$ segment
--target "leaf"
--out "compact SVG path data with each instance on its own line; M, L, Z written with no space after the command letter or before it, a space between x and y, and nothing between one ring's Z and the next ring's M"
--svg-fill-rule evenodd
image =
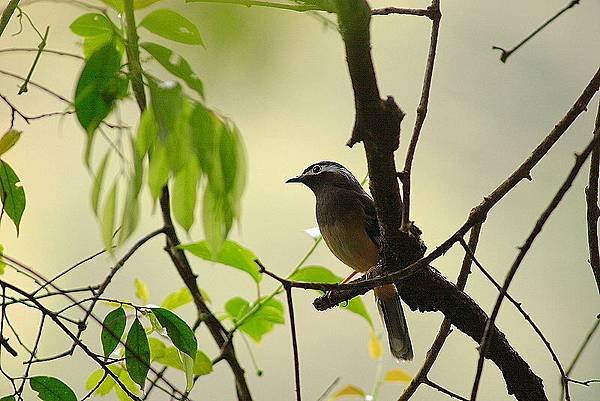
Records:
M136 157L139 159L143 159L153 144L157 135L158 129L152 108L146 108L140 118L140 124L139 124L135 140L135 145Z
M2 155L12 148L19 140L23 131L19 131L11 129L3 135L0 139L0 156Z
M180 370L184 370L183 364L181 359L181 355L188 355L182 353L175 347L167 347L161 340L154 338L150 338L149 341L152 357L152 361ZM211 359L203 352L199 350L197 350L193 368L193 374L197 376L205 375L212 372L213 368Z
M225 198L213 192L209 186L207 186L204 194L202 211L204 232L208 246L212 254L218 254L226 239L229 231L232 225L233 219L229 205Z
M341 282L342 278L336 275L328 269L322 266L307 266L299 269L290 276L290 280L309 282L336 283ZM355 297L348 302L343 308L362 317L367 321L371 328L373 328L372 320L361 298L359 297Z
M210 374L213 370L213 364L211 359L202 351L198 350L196 356L194 363L194 367L193 369L194 375L199 376Z
M158 9L145 16L140 25L151 32L164 38L186 44L199 45L203 45L198 29L192 22L175 11L168 9Z
M226 311L236 324L242 320L245 322L238 328L243 332L249 335L255 342L260 342L264 335L273 330L275 324L284 324L284 319L283 314L284 310L283 305L280 301L274 298L264 297L259 302L260 308L252 313L256 305L252 304L240 297L234 297L227 302L225 306ZM249 312L253 315L246 316Z
M48 401L77 401L77 397L71 388L60 380L56 378L47 376L37 376L29 378L29 384L32 390L38 392L38 396L41 400Z
M196 103L191 113L189 120L189 124L192 131L193 149L201 167L208 177L210 182L215 181L210 185L215 189L221 190L216 187L217 183L222 183L222 179L220 175L220 162L218 158L218 149L220 130L216 130L216 126L219 122L214 113L205 108L202 104Z
M347 397L355 397L353 396L361 397L365 398L366 394L362 389L356 386L352 385L347 385L347 386L338 391L332 395L329 399L331 401L336 400Z
M232 240L226 240L222 246L216 257L213 257L207 241L202 241L188 244L180 245L180 248L188 251L194 255L202 259L215 262L236 268L247 273L258 283L263 279L258 266L255 262L257 256L249 249Z
M83 51L85 59L89 60L92 55L105 46L114 40L114 32L104 33L100 35L95 36L85 37L83 43Z
M135 295L143 304L147 304L149 301L150 293L148 288L146 284L141 280L137 278L135 280L134 278Z
M120 369L118 376L118 380L125 385L128 390L135 395L140 395L140 389L136 383L132 379L128 373L126 369ZM114 386L115 392L120 401L133 401L127 394L119 385Z
M322 266L318 266L307 266L299 269L295 272L288 278L291 280L305 282L334 283L340 282L340 277L336 275L328 269Z
M115 228L115 217L117 205L117 182L115 182L112 187L105 201L101 217L102 236L105 248L107 251L112 252L112 243L113 235Z
M0 200L2 203L2 211L6 213L15 225L17 232L17 237L19 233L19 227L22 216L25 209L26 203L25 193L23 188L20 184L20 180L12 168L4 161L0 160Z
M149 370L150 360L150 351L147 337L144 329L138 318L136 318L131 327L127 336L125 352L126 367L130 377L136 383L142 388L144 387L144 383Z
M184 372L186 377L186 393L192 390L194 383L194 359L180 351L178 351L183 367Z
M115 42L111 41L90 56L81 73L76 87L74 104L77 117L80 123L90 136L112 110L116 98L122 97L127 90L127 80L119 74L121 59L121 55L115 47Z
M1 396L0 401L16 401L15 396L13 395L9 395L7 396L2 397Z
M172 208L175 220L188 232L194 223L194 215L197 197L197 189L200 178L200 172L196 160L192 159L174 176L172 195Z
M184 321L172 312L163 308L153 308L152 312L160 323L166 330L168 336L176 347L181 351L193 358L195 357L198 348L197 341L193 332L186 322Z
M94 394L100 396L104 396L108 395L115 385L116 383L112 377L108 375L105 376L105 371L102 369L98 369L91 373L89 377L87 378L85 386L86 390L90 391L95 388ZM102 379L102 384L98 385Z
M124 308L120 307L107 314L102 324L101 340L103 347L104 356L107 357L116 349L124 332L126 323L126 316Z
M87 37L97 36L104 34L108 34L112 35L113 31L113 24L105 15L97 13L87 13L77 18L70 26L70 30L78 36Z
M245 188L246 178L246 163L245 152L239 131L233 124L224 124L220 138L219 149L224 188L228 196L230 207L235 218L239 217L241 210L240 203L241 197Z
M103 158L97 171L94 178L94 184L93 184L91 200L92 204L92 208L95 214L97 215L98 208L101 191L104 180L104 176L109 160L111 152L108 150Z
M202 97L204 97L203 83L193 71L187 60L174 52L170 49L155 43L149 42L144 42L139 45L144 49L169 72L175 76L184 80L185 83Z
M381 359L383 355L383 347L380 340L373 330L371 330L369 339L368 344L368 349L369 355L372 359L377 360Z
M148 183L151 195L154 200L158 199L164 186L167 182L169 175L169 169L166 150L164 146L156 147L156 151L152 153L152 157L150 158L148 176Z
M391 369L387 371L384 377L384 381L389 382L404 382L408 383L412 380L412 376L407 372L401 369L397 368L393 369Z
M192 302L193 298L188 287L184 287L179 290L168 295L163 301L161 305L162 308L170 310L173 310L179 307Z
M4 260L3 255L4 251L4 247L1 243L0 245L0 275L3 275L5 271L6 263Z
M161 140L166 141L167 137L173 133L176 123L183 108L183 94L181 86L177 83L173 81L166 81L159 84L150 79L150 88L152 109L154 114L154 118L158 127L158 136Z

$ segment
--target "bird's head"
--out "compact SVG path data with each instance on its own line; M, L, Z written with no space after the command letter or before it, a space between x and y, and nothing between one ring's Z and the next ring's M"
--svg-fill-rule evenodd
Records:
M319 191L333 188L334 187L344 188L357 190L361 190L361 185L350 171L339 163L331 161L320 161L309 166L299 175L288 179L285 183L302 183L311 189L315 194Z

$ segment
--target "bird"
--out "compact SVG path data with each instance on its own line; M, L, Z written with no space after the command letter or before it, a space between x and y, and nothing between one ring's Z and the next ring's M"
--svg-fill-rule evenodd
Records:
M316 216L319 229L324 240L329 249L340 261L355 271L342 282L345 283L357 273L364 273L376 264L379 258L380 230L373 199L348 169L335 161L320 161L309 166L299 175L288 179L285 183L301 183L313 191L316 201ZM394 283L374 288L376 303L388 336L389 347L392 355L398 361L409 361L413 359L413 350L409 332L398 291Z

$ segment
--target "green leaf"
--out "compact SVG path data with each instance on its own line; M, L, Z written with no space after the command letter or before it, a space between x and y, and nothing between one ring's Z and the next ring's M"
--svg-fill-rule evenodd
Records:
M329 401L332 401L348 397L360 397L365 398L366 394L362 389L356 386L352 385L347 385L347 386L338 391L332 395Z
M158 146L150 158L148 176L148 183L151 195L154 200L158 199L161 193L162 188L166 185L169 175L169 169L166 150L165 146Z
M194 215L197 197L197 189L200 178L200 172L195 159L192 159L175 175L173 183L172 198L172 207L175 220L188 232L194 223Z
M122 216L119 233L118 240L119 245L123 244L131 235L137 227L140 215L139 193L142 182L142 174L141 167L136 167L136 175L132 178L130 180L127 187L127 192L125 196L125 203L122 212ZM141 161L137 160L135 164L141 164Z
M137 159L143 159L154 143L158 132L158 128L153 114L152 108L146 108L140 118L140 122L135 140L135 148Z
M77 401L77 397L71 388L60 380L56 378L47 376L37 376L29 378L29 384L32 390L38 392L38 396L41 400L48 401Z
M12 168L4 161L0 160L0 200L2 204L2 211L8 215L15 225L17 232L17 236L19 233L19 227L22 216L25 209L26 203L25 193L23 188L20 184L20 180Z
M192 22L175 11L168 9L158 9L148 14L139 24L151 32L164 38L186 44L199 45L203 45L198 29Z
M240 202L245 186L246 180L246 165L245 152L239 132L235 126L230 124L224 124L220 139L219 147L221 167L223 176L223 182L225 191L228 195L229 202L234 217L239 217L241 209Z
M194 359L180 351L178 351L183 367L184 372L186 377L186 393L192 390L194 383L194 371L193 373L194 365Z
M161 140L166 141L167 137L173 133L177 121L183 108L183 92L181 86L177 83L173 81L166 81L159 84L150 79L151 105L158 128L158 136Z
M283 305L280 301L274 298L265 297L260 299L258 309L255 310L256 306L252 304L240 297L234 297L227 302L225 306L226 311L236 324L243 320L243 324L238 328L243 332L247 334L258 343L265 334L273 330L275 324L281 324L285 323L283 315L284 310ZM251 316L245 316L250 312Z
M188 287L184 287L179 290L168 295L164 300L161 305L162 308L170 310L173 310L179 307L192 302L193 298Z
M192 330L185 321L184 321L172 312L163 308L153 308L152 312L161 324L166 330L168 336L176 347L181 351L193 358L195 357L198 348L195 336Z
M200 103L196 103L190 116L189 124L192 131L193 149L201 167L208 177L210 182L216 181L210 185L215 189L221 191L217 188L218 182L222 184L222 180L220 170L220 161L218 158L218 149L220 130L216 130L216 124L221 124L213 113L207 109Z
M210 186L207 186L204 193L202 213L203 213L203 227L207 243L212 254L218 254L226 239L233 222L233 216L226 198L217 194L211 190Z
M342 278L336 275L328 269L322 266L307 266L299 269L290 276L290 280L308 282L337 283L341 282ZM361 298L359 297L355 297L348 302L343 308L364 318L373 329L372 320Z
M116 349L124 332L126 324L126 315L123 308L121 307L115 309L106 315L102 325L101 340L103 347L104 356L107 357Z
M194 375L199 376L210 374L213 370L212 360L203 352L198 349L194 363L194 370L193 368Z
M100 396L104 396L108 395L115 385L116 383L112 377L108 375L105 376L105 371L102 369L98 369L91 373L89 377L87 378L85 386L86 390L90 391L95 388L94 394ZM102 379L102 383L98 386L98 385Z
M87 37L84 38L83 45L84 55L85 59L89 60L92 55L114 40L114 32L104 33L99 35Z
M95 175L94 180L91 199L93 212L97 215L100 196L102 187L104 180L105 171L108 164L111 152L107 151L101 162L99 167Z
M23 131L16 131L18 130L11 129L3 135L0 139L0 156L2 155L12 148L19 140Z
M3 255L4 251L4 247L1 243L0 245L0 275L3 275L5 271L6 263L4 260Z
M202 259L215 262L236 268L249 274L257 283L261 281L262 277L258 265L254 262L258 257L249 249L232 240L226 240L223 244L220 250L214 258L207 241L202 241L188 244L180 245L180 248L188 251L194 255Z
M124 384L127 389L132 393L136 395L139 395L141 391L137 384L134 382L128 373L126 369L120 369L118 376L119 381ZM116 394L120 401L133 401L127 394L120 386L116 385L114 388Z
M105 201L102 213L101 220L102 236L105 248L107 251L112 252L113 246L112 241L115 228L115 217L117 205L117 194L118 190L117 186L117 182L115 182L112 187Z
M135 295L143 304L147 304L149 301L150 293L147 285L141 280L137 278L135 280L134 278Z
M149 42L144 42L139 45L144 49L169 72L175 76L183 80L190 88L194 90L202 97L204 97L203 83L193 71L187 60L174 52L170 49L155 43Z
M70 30L78 36L87 37L97 36L104 34L108 34L112 35L113 31L113 24L105 15L97 13L87 13L77 18L70 26Z
M175 347L167 347L161 340L154 338L149 338L149 342L152 356L151 361L180 370L184 370L183 364L181 359L181 355L188 355L181 352ZM208 356L204 352L197 350L193 371L194 375L199 376L211 373L213 369L212 362Z
M80 75L76 88L74 105L77 117L80 123L90 136L99 125L111 112L116 99L123 96L127 89L127 80L119 74L121 59L121 55L117 50L113 40L91 55Z
M13 395L9 395L7 396L2 397L1 396L0 401L16 401L15 396Z
M340 282L340 277L336 275L328 269L322 266L306 266L295 271L289 278L290 280L304 282L334 283Z
M150 351L147 337L144 329L138 318L136 318L131 327L127 336L125 353L126 365L129 375L133 381L143 388L149 370L150 358Z

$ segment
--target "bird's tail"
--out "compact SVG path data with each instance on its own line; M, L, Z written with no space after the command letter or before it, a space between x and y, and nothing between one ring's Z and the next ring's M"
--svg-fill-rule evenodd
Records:
M401 301L396 288L394 284L387 285L375 288L375 293L378 309L387 331L389 344L391 353L397 361L404 360L413 360L413 351L407 324L402 307Z

